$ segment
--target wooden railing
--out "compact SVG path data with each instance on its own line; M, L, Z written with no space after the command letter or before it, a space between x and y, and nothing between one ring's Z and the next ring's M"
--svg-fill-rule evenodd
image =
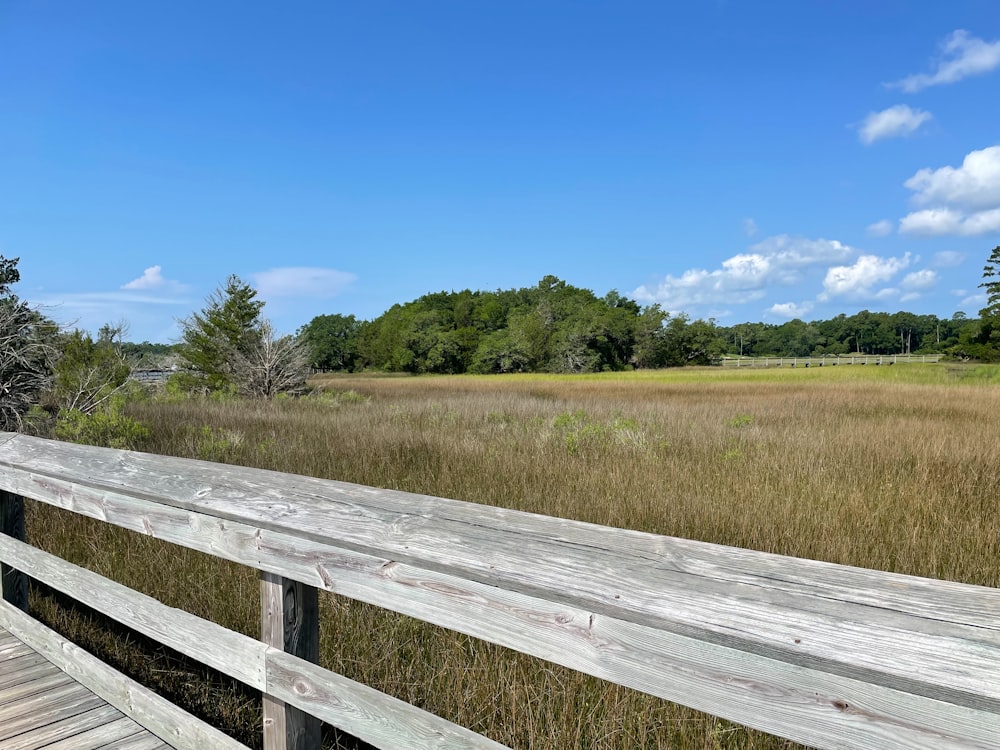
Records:
M1000 590L872 571L333 481L168 457L81 446L0 433L0 479L8 531L17 529L15 505L20 495L260 569L264 640L248 638L147 597L1 534L0 561L189 656L260 690L264 695L266 747L318 747L315 716L381 748L499 748L491 740L316 666L318 588L362 600L819 748L995 748L1000 746ZM196 748L205 744L172 726L174 745ZM14 574L4 576L5 595L19 590Z
M825 367L851 365L889 365L911 363L938 363L944 356L940 354L928 354L924 355L904 354L878 355L851 354L847 355L836 355L793 357L766 356L748 357L727 356L720 359L719 364L724 367L735 368L807 367Z

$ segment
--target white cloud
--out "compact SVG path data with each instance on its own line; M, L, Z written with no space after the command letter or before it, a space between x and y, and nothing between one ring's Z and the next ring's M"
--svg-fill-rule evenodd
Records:
M938 208L912 212L900 220L900 232L928 236L956 235L967 236L974 236L992 232L1000 232L1000 208L972 213L968 215L950 208Z
M900 232L905 233L929 236L934 235L961 234L963 215L958 211L947 208L939 208L912 212L900 220Z
M965 254L955 251L942 251L934 254L933 259L933 263L936 267L945 268L955 267L961 264L965 259Z
M767 287L775 285L790 285L800 283L804 270L851 258L857 251L835 240L810 239L780 235L767 238L749 248L750 252L738 254L723 261L717 270L689 269L679 276L667 275L653 287L641 286L632 293L633 298L645 302L660 302L667 310L676 311L696 304L738 304L763 298Z
M956 30L940 43L941 57L934 72L911 75L890 85L909 93L914 93L930 86L953 83L968 77L987 73L1000 67L1000 40L990 42L971 36L966 30Z
M900 286L907 291L921 291L933 287L937 280L938 275L935 271L927 269L924 269L907 274L903 279Z
M759 229L754 219L752 218L746 218L743 222L743 231L747 237L753 237L758 233Z
M869 113L859 128L859 137L862 142L868 145L885 138L900 137L911 135L924 123L932 119L931 113L921 110L915 110L903 104L893 106L879 112L873 112Z
M961 167L956 168L947 166L934 170L926 168L920 170L905 182L904 186L916 193L911 199L918 205L949 204L969 209L991 208L1000 206L1000 146L993 146L980 150L971 152L965 156Z
M813 309L812 303L805 302L803 303L776 303L767 310L774 315L788 319L801 318Z
M893 222L887 219L873 223L867 227L867 232L870 236L881 237L891 234L894 228Z
M121 286L121 289L132 290L156 288L162 286L166 281L162 275L162 266L156 265L145 269L143 275Z
M329 298L335 296L343 291L358 278L355 274L328 268L310 267L285 267L271 269L250 275L262 298L289 297Z
M903 184L915 193L911 198L916 205L931 207L912 212L900 220L900 232L922 235L958 235L971 236L1000 231L1000 146L993 146L966 154L961 166L957 168L947 166L934 170L927 168L919 170Z
M873 255L862 255L851 266L836 266L828 269L823 282L824 291L819 298L824 301L834 297L846 297L854 299L874 298L879 299L893 296L897 291L893 289L875 289L876 286L888 281L911 263L911 257L909 253L900 258L885 258Z

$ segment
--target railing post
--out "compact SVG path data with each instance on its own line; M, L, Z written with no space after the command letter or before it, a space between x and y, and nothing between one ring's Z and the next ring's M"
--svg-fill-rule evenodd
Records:
M6 491L0 491L0 532L20 541L25 541L24 506L23 497ZM24 573L6 564L0 564L0 598L22 610L27 611L28 605L28 578Z
M319 634L318 593L316 588L281 576L261 571L261 640L267 644L315 663L319 662ZM319 750L321 741L321 724L319 720L277 699L263 695L263 720L264 750Z

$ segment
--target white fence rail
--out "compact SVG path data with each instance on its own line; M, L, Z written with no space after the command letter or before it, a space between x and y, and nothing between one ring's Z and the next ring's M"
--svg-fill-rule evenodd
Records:
M939 354L919 355L856 355L843 355L812 357L725 357L720 360L721 365L728 368L795 367L823 367L851 365L890 365L912 363L938 363L944 356Z

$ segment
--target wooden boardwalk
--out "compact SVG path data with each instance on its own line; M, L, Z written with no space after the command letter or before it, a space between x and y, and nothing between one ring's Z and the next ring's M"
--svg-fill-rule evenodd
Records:
M8 631L0 627L0 750L32 750L43 747L49 750L97 750L173 750L168 745L79 683Z

